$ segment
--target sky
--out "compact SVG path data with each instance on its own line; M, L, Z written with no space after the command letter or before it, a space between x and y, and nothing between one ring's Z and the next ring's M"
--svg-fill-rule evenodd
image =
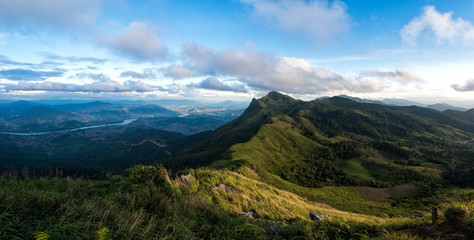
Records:
M474 108L474 0L439 1L435 0L388 0L380 1L358 0L335 1L313 0L222 0L216 1L192 0L115 0L0 0L0 100L35 99L136 100L175 99L192 99L204 101L220 101L225 100L244 101L264 96L270 91L278 91L299 99L308 100L324 96L347 95L370 99L401 98L428 104L443 102L468 108Z

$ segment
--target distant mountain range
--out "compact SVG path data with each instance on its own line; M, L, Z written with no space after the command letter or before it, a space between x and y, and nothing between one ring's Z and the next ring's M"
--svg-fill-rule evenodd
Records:
M206 105L192 100L162 100L161 102L165 104L170 104L165 107L147 102L133 103L112 103L96 101L94 102L75 102L64 104L44 104L45 100L37 102L23 101L19 101L0 104L0 132L35 132L68 129L100 124L115 123L128 119L165 117L170 118L181 116L186 116L186 118L196 118L207 119L214 122L210 126L220 125L233 119L240 115L248 104L228 101ZM207 127L203 128L199 127L193 130L176 130L179 132L190 134L196 133L202 130L207 130ZM57 101L45 101L49 103L57 103Z
M438 103L436 104L428 105L425 107L435 109L439 111L453 110L460 111L467 111L468 109L463 108L459 107L455 107L445 103Z
M122 104L102 102L74 103L55 105L46 105L41 103L24 101L17 101L4 104L0 104L0 133L0 164L0 168L20 168L24 167L35 168L55 167L90 168L110 169L118 171L138 163L153 163L168 157L182 149L173 148L177 141L181 141L185 136L215 129L238 116L242 110L228 110L224 107L209 109L210 115L203 111L184 116L180 113L154 104ZM138 119L131 123L119 126L103 126L103 124L118 123L128 119ZM86 126L102 126L91 129L70 132L65 130L77 129ZM48 134L28 135L24 133L43 133ZM15 135L15 133L23 133L23 135Z
M169 110L157 105L122 105L100 102L82 103L59 105L42 105L34 102L22 101L9 103L0 105L0 131L5 132L34 132L67 129L80 127L107 123L120 122L126 119L145 117L157 117L161 116L172 117L176 117L180 115L179 113Z
M343 95L341 95L336 97L339 97L346 98L356 102L363 103L369 103L385 105L394 106L417 106L430 108L435 109L439 111L452 110L462 111L466 111L469 109L458 107L457 107L444 103L440 103L428 105L408 100L404 99L397 99L397 98L378 100L373 100L365 99ZM330 98L331 97L321 97L316 99L317 100L322 100Z

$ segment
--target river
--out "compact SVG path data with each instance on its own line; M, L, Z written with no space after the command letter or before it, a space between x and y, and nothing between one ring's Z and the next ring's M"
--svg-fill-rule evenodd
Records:
M52 133L69 132L81 130L96 128L110 126L126 125L137 120L138 119L127 119L120 123L106 124L96 125L83 127L71 129L60 130L43 132L29 133L8 132L0 132L0 134L12 135L19 136L31 136L48 134Z

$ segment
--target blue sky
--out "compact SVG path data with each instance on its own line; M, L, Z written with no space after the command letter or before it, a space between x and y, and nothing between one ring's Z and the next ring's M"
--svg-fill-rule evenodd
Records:
M445 102L466 107L474 107L474 0L440 1L433 0L391 1L372 1L350 0L345 1L261 0L184 1L172 0L151 1L73 0L0 0L0 98L12 100L54 98L107 100L112 99L148 100L164 98L184 98L213 101L226 100L247 100L265 95L268 91L275 90L306 100L318 97L344 94L370 99L403 98L426 103Z

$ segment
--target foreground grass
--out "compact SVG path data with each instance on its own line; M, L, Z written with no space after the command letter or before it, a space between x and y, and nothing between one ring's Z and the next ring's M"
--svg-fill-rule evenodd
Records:
M0 178L0 239L39 239L43 237L51 239L362 239L369 238L392 239L422 239L410 233L398 233L397 230L409 230L427 224L426 219L392 218L342 211L325 204L310 200L287 191L281 190L256 180L231 171L203 169L191 170L188 175L174 179L169 178L166 170L156 167L136 166L122 175L109 176L107 180L97 181L81 179L57 178L44 178L19 180ZM328 220L321 222L312 222L308 216L310 210L328 215ZM459 191L460 203L466 201L467 191ZM255 212L255 219L242 216L241 212Z

